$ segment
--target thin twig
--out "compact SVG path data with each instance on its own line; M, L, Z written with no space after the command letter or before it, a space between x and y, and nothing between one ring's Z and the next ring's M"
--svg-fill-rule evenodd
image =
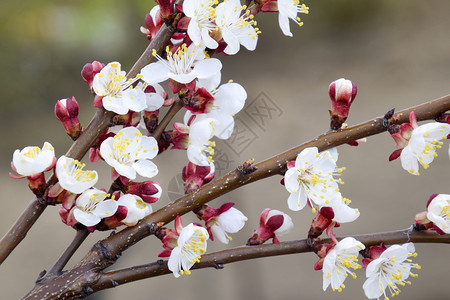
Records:
M155 139L159 139L159 138L169 124L173 118L184 105L183 101L178 98L177 98L167 113L158 125L152 135Z
M79 247L89 235L89 231L85 228L84 228L80 230L77 230L74 239L55 264L50 270L47 274L57 275L60 274L63 269L69 260L73 255Z

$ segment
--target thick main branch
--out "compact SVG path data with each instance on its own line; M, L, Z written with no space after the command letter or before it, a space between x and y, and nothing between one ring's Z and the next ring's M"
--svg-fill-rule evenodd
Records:
M258 169L250 174L244 175L237 169L212 182L203 186L195 192L187 195L153 213L140 222L137 226L127 228L103 241L103 244L110 250L112 255L117 255L143 238L151 234L150 227L152 223L162 222L166 223L172 221L176 216L184 214L191 211L195 208L233 190L252 182L285 172L287 162L295 159L299 152L308 147L317 147L321 151L359 139L381 133L388 129L384 126L384 117L379 117L374 119L346 129L326 133L314 139L259 163L255 165ZM409 112L414 111L418 120L426 120L433 119L438 115L450 109L450 95L446 96L424 104L400 111L401 115L398 120L398 123L403 123L408 121Z

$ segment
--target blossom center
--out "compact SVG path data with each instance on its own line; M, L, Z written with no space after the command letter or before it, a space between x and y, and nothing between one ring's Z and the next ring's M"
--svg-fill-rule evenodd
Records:
M23 155L33 159L38 155L39 155L40 151L40 148L38 147L30 147L30 149L25 153Z
M170 71L175 74L185 74L190 72L196 58L196 50L188 51L186 44L182 44L175 53L171 52L169 47L167 45L166 49L167 57L166 55L167 60L163 59L160 55L159 56L154 48L152 54L156 58L161 62L165 64Z
M143 148L145 147L141 145L141 139L142 135L139 131L135 133L135 138L130 139L128 138L123 138L123 132L119 132L119 133L115 135L114 139L113 148L114 158L118 161L123 164L127 164L128 165L133 163L138 158L141 152L147 152L148 150ZM134 148L139 147L136 149Z
M67 164L62 165L64 169L67 170L67 174L74 179L79 182L89 182L93 179L96 178L96 173L92 171L83 171L85 164L80 163L77 159L73 161L68 161Z

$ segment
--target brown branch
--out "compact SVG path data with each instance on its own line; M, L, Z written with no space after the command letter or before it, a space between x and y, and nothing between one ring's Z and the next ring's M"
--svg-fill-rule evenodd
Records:
M0 242L0 264L4 261L15 248L23 239L29 230L34 224L46 208L45 199L34 198L16 221L11 228L5 235ZM103 108L98 108L93 118L77 140L75 141L65 155L78 160L81 160L91 146L110 124L114 113L106 110ZM135 77L143 67L151 62L155 59L151 54L153 49L161 53L170 40L174 32L173 28L164 24L154 39L150 43L144 52L131 69L127 76L129 78ZM49 179L49 183L55 183L57 178L53 177Z
M191 269L213 268L222 269L223 265L235 262L259 258L299 253L312 252L311 248L308 244L306 239L294 241L284 242L273 244L267 244L256 246L244 246L225 250L203 255L200 262L195 264ZM160 261L109 272L102 274L97 282L91 286L92 292L94 292L139 280L171 273L167 266L167 261ZM360 241L367 246L378 245L382 242L386 244L399 244L408 242L421 243L450 243L450 235L439 235L434 232L417 231L411 228L397 231L355 235L354 238Z
M195 192L184 196L146 217L134 227L129 227L97 243L75 267L58 277L46 278L35 286L26 297L30 299L36 295L41 295L50 285L55 288L49 295L69 298L70 295L84 296L91 293L91 286L97 282L101 275L102 271L113 264L123 251L154 232L152 224L159 222L170 222L178 215L182 215L205 203L233 190L255 181L285 172L287 162L295 159L298 153L307 147L317 146L320 151L362 138L380 133L388 130L383 124L383 117L379 117L370 121L342 130L326 133L312 140L257 164L257 170L251 174L243 175L240 171L236 170L230 172L224 176L204 186ZM418 120L432 119L436 116L450 109L450 95L439 99L401 111L402 115L398 118L398 123L407 122L409 113L414 110ZM390 242L395 242L387 236L381 234L377 237L360 237L362 242L367 243L371 240ZM422 235L421 240L425 241L431 237Z
M23 211L21 215L9 230L4 236L0 242L0 264L6 259L13 250L25 237L27 232L33 225L37 219L42 213L45 209L47 205L42 202L36 196L29 204L27 208Z
M172 221L176 216L184 214L191 211L195 208L233 190L252 182L285 172L287 162L295 159L299 152L306 148L315 146L321 151L353 141L362 138L381 133L387 130L383 123L383 117L379 117L374 119L346 129L326 133L308 142L302 144L292 149L256 164L257 170L250 174L244 175L237 169L232 171L220 178L203 186L195 192L184 196L153 213L141 221L138 226L129 227L103 241L103 245L109 250L111 255L117 255L152 233L149 229L152 223L164 222L165 223ZM407 122L410 111L415 111L418 120L423 120L432 119L436 116L450 109L450 95L449 95L430 102L401 111L401 116L398 121L400 123Z
M152 135L157 141L165 129L169 124L173 118L179 111L184 105L183 101L178 98L177 98L167 113L158 125Z
M64 267L79 247L85 240L88 236L89 232L86 228L82 228L84 229L77 230L74 239L52 268L50 270L47 274L54 274L56 275L60 274Z

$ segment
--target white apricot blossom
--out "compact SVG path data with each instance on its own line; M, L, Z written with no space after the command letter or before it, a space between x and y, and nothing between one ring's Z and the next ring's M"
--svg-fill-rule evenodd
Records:
M42 149L38 147L32 146L28 146L21 150L18 149L14 151L12 163L15 170L19 175L26 176L30 176L41 173L45 171L52 166L53 162L54 164L55 155L53 146L49 143L45 142Z
M446 194L440 194L435 197L432 200L429 204L427 210L427 218L431 221L440 229L447 234L450 234L450 195Z
M411 174L415 175L419 175L419 162L425 170L426 170L437 155L436 149L441 148L443 144L442 140L447 138L448 134L450 134L450 124L434 122L425 124L413 129L408 145L404 147L400 155L401 163L402 167Z
M205 228L190 223L190 224L182 229L177 240L177 245L171 252L168 262L168 267L173 273L176 278L183 274L190 275L190 269L195 263L200 261L201 255L207 251L207 242L209 235Z
M233 132L235 123L234 119L234 115L238 113L244 106L247 98L247 94L244 88L239 83L230 82L220 86L219 88L215 89L215 87L210 92L214 99L214 100L207 104L207 112L202 114L196 114L196 118L193 123L209 118L212 119L214 130L213 134L220 139L226 139L230 138ZM187 111L184 118L185 124L193 116L192 112Z
M118 206L117 201L109 199L108 201L104 199L109 195L105 192L94 188L92 188L85 191L76 199L75 206L73 211L73 215L76 220L80 223L88 227L93 226L99 223L103 218L108 217L114 215L117 210Z
M393 298L400 293L400 287L406 284L411 284L411 282L407 280L410 275L417 278L417 274L411 273L411 269L414 268L420 269L419 265L411 262L410 257L416 257L415 248L413 242L401 245L393 245L382 252L380 256L369 263L366 269L366 275L367 279L364 284L363 287L365 294L369 299L377 299L383 295L385 299L389 299L386 294L386 290L388 290Z
M134 226L139 221L148 215L152 213L152 208L149 204L144 202L141 197L131 194L126 194L121 196L117 202L118 205L127 207L127 214L125 218L120 221L128 226Z
M126 127L118 132L114 137L110 137L103 141L100 147L100 153L103 158L109 165L115 169L117 173L132 180L136 178L137 174L149 178L154 177L158 172L158 167L149 159L153 159L158 153L158 145L156 140L152 137L143 136L137 128L133 127Z
M213 6L216 3L212 0L187 0L183 2L183 11L186 17L191 18L188 26L187 33L189 37L195 45L204 45L211 49L216 49L218 45L217 41L210 36L210 32L214 32L218 26L214 22L214 18L215 10Z
M58 178L59 185L64 189L75 194L80 194L92 187L97 183L98 179L98 175L96 171L89 171L91 170L84 171L85 164L80 162L79 161L65 156L61 156L58 160L56 166L56 175Z
M296 211L301 210L306 204L308 199L318 206L324 205L327 199L337 197L333 194L339 193L338 185L333 176L336 170L336 163L337 157L332 156L330 151L318 152L318 147L310 147L301 151L296 158L295 165L286 171L284 179L285 186L287 190L291 194L288 200L289 209ZM337 169L338 173L342 172L346 168Z
M140 85L134 87L132 86L133 80L127 80L125 71L121 71L121 65L117 62L112 62L107 65L98 73L94 76L92 87L96 95L103 97L102 102L104 108L109 111L112 111L118 114L126 114L130 110L140 112L146 108L146 97Z
M216 16L215 21L222 34L223 39L227 45L223 52L229 55L235 55L239 50L241 45L251 51L255 50L259 33L259 29L254 27L253 15L250 14L250 11L246 11L241 17L241 11L247 8L241 5L240 0L228 0L219 4L216 9Z
M227 245L232 238L227 233L236 233L244 227L245 223L248 219L241 211L233 207L220 214L212 220L209 221L207 225L210 226L211 234L221 242Z
M213 158L214 152L215 142L210 140L214 135L214 120L210 118L206 118L197 122L192 123L189 128L189 137L187 149L187 154L189 161L199 166L210 166L211 163L214 162Z
M357 259L359 251L366 248L363 244L352 237L347 237L337 243L334 248L329 251L323 261L323 290L325 291L330 284L334 292L336 290L341 291L345 286L343 283L349 274L354 278L356 278L356 274L351 270L354 270L362 268Z
M326 197L325 202L320 207L321 209L325 207L331 207L334 217L331 219L339 223L347 223L355 221L360 215L360 210L352 208L348 205L352 202L350 200L343 197L340 192L336 192L338 193L333 193Z
M215 58L205 58L204 46L199 46L192 44L188 47L184 44L182 44L175 53L170 52L169 48L166 48L167 56L167 60L158 55L154 49L153 55L159 60L146 66L141 70L142 78L144 81L151 85L170 79L182 84L186 84L192 82L195 78L202 79L211 77L217 74L221 70L222 66L221 62Z

